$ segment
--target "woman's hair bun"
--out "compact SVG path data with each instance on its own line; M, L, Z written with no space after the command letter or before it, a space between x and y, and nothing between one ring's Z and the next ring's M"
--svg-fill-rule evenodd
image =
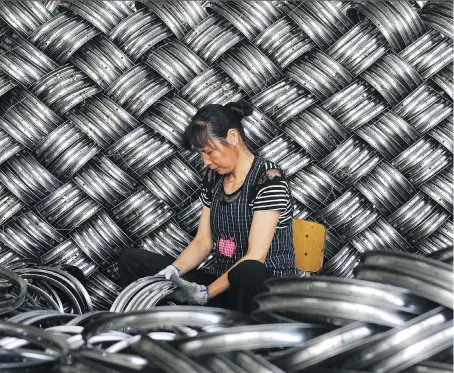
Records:
M253 108L249 103L244 100L240 100L236 102L230 102L223 106L225 107L225 108L234 114L240 116L241 119L247 116L250 116L253 112Z

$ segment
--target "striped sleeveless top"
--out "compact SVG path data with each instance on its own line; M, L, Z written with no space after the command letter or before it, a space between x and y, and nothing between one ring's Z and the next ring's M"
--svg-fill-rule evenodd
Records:
M265 262L266 266L273 277L293 276L297 274L293 243L292 219L293 213L293 203L289 186L283 171L276 164L256 155L243 184L238 190L231 194L225 194L224 189L224 175L220 175L210 169L206 172L203 179L200 198L204 206L210 208L210 221L213 240L215 247L215 257L213 261L201 270L218 277L227 271L248 252L248 238L254 212L266 210L280 210L280 217Z

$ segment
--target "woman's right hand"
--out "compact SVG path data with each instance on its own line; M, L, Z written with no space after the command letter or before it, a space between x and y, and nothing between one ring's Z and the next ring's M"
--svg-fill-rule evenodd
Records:
M175 265L171 264L156 274L159 276L160 275L165 277L168 281L173 274L179 277L180 277L180 271Z

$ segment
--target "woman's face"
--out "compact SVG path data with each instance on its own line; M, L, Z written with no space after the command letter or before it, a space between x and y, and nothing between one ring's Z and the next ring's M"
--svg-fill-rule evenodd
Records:
M231 140L228 135L227 141L229 145L225 145L221 142L215 139L212 146L208 145L199 150L204 163L206 166L220 174L227 174L231 173L236 166L238 159L238 151L236 151L236 146L235 141Z

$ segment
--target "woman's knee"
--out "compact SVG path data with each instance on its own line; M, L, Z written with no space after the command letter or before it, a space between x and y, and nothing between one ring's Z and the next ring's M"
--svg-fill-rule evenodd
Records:
M131 266L131 263L137 262L137 260L141 260L137 257L141 255L138 252L139 249L133 248L131 248L126 250L119 256L118 263L119 270L121 270Z
M246 260L236 265L233 269L229 271L228 275L229 283L233 285L240 283L247 286L248 284L252 286L263 283L269 276L269 271L267 267L262 262L255 260Z
M173 262L174 258L167 256L162 255L158 253L151 252L147 250L136 248L131 248L124 251L119 258L118 263L120 273L123 271L132 270L141 272L145 273L142 275L154 275L165 267Z

